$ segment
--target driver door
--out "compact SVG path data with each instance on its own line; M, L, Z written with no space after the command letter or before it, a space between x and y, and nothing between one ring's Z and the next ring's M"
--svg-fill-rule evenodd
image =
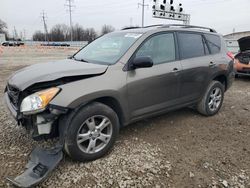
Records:
M177 104L180 93L180 72L182 68L180 63L177 59L176 53L175 38L173 33L163 33L154 35L145 41L137 51L134 57L151 57L154 63L153 67L149 68L142 68L129 71L127 75L128 96L128 100L131 118L133 119L140 116L155 112L160 111Z

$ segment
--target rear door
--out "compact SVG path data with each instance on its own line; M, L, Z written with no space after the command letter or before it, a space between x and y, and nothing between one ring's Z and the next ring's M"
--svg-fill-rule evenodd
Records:
M176 104L178 100L180 87L180 77L181 65L177 57L176 47L175 42L176 41L174 33L161 33L150 37L150 38L145 40L145 41L139 48L133 57L146 57L148 56L152 58L154 65L150 68L143 68L132 70L128 72L127 82L129 109L130 107L132 119L142 115L162 110L165 108Z
M199 98L204 91L205 88L210 77L210 69L213 65L209 56L209 50L207 46L206 42L202 34L197 32L178 32L177 37L178 35L178 43L180 54L182 68L181 77L181 81L180 98L182 102L190 102Z

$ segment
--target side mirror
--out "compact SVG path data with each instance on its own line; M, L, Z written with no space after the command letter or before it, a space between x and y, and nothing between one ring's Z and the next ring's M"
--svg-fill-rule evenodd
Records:
M153 66L153 60L149 57L137 57L133 60L132 65L132 66L134 69L139 68L148 68Z

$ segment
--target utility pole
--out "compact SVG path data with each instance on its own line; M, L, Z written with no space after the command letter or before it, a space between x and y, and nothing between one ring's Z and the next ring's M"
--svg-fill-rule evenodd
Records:
M145 5L145 0L142 0L142 3L138 3L138 7L141 6L142 8L142 27L144 27L144 11L145 7L146 7L150 6L148 5L149 4Z
M23 34L24 42L26 39L26 31L27 30L23 29Z
M15 27L14 25L13 35L14 41L16 41L18 37L17 32Z
M64 5L68 7L68 8L70 19L70 26L71 30L70 35L71 41L73 41L73 29L72 14L72 7L74 7L74 5L72 5L73 0L66 0L66 3L68 4Z
M47 17L44 11L44 9L42 13L41 12L42 16L42 19L44 26L45 37L45 41L48 41L48 33L46 21Z

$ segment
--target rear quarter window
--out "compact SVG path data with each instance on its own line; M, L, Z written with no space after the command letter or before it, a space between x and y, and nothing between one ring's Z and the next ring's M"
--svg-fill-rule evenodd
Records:
M180 53L182 59L192 58L197 57L204 56L205 54L205 47L203 38L201 34L191 33L178 33L178 37Z
M211 54L215 54L220 52L221 48L221 40L219 36L215 35L205 34L205 37L210 50Z

